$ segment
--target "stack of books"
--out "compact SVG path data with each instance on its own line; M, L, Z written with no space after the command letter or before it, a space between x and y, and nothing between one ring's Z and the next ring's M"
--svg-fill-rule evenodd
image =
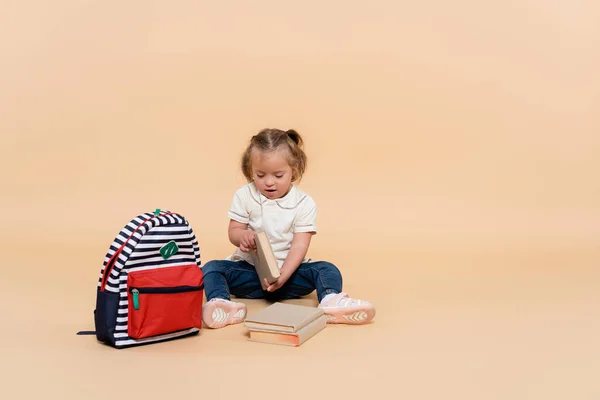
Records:
M245 325L249 332L249 341L291 346L298 347L326 327L327 321L322 309L315 307L304 306L277 302L246 318Z

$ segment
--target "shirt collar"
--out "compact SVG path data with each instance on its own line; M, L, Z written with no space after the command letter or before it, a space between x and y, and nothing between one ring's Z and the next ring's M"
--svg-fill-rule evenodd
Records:
M280 206L281 208L290 209L296 208L298 205L306 196L302 191L298 189L296 185L292 184L290 191L283 197L278 199L271 200L266 197L259 192L254 182L250 182L248 186L251 197L259 204L264 204L270 202L274 202Z

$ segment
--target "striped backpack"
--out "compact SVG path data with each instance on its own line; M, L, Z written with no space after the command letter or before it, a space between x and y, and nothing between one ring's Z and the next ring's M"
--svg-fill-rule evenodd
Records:
M106 255L97 287L96 306L94 312L95 332L78 332L82 334L94 334L99 341L116 348L122 348L170 340L198 334L202 326L202 307L204 291L204 282L198 243L191 226L182 215L158 209L153 213L139 214L125 226L114 240Z

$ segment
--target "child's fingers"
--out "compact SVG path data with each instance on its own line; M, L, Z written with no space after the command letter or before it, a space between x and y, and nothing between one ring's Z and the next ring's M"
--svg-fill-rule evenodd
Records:
M279 284L279 280L277 280L271 284L271 283L267 282L269 281L265 278L264 277L264 281L267 288L267 291L272 292L278 289L282 286Z

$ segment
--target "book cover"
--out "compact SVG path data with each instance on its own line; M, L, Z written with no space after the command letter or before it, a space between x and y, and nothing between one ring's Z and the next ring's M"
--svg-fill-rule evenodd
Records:
M244 323L247 328L251 330L268 330L272 331L294 333L324 314L322 308L291 304L287 303L276 302L247 317Z
M321 315L300 329L296 332L284 332L265 330L250 330L250 336L249 341L298 347L314 336L325 328L327 324L327 319L325 315Z
M263 291L267 288L264 282L265 277L269 283L273 283L280 275L280 270L275 256L267 236L265 232L257 232L255 235L256 250L253 252L255 261L254 265L260 280Z

